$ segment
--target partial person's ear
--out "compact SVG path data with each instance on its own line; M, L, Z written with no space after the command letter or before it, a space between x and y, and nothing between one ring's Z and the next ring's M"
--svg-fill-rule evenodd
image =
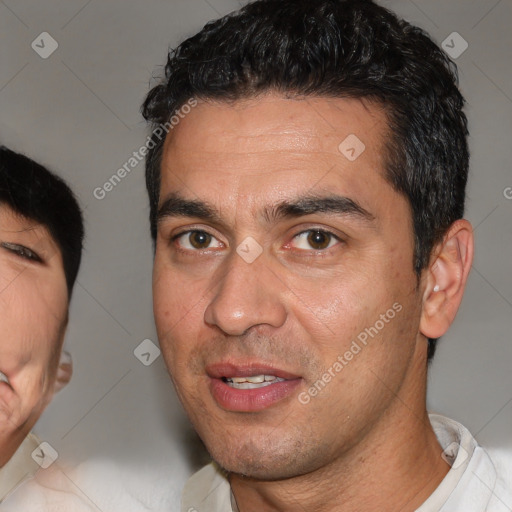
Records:
M68 384L71 379L73 371L73 365L71 356L68 352L63 350L61 354L55 383L54 388L54 394L58 392Z
M462 219L453 223L441 242L433 251L434 256L427 271L425 288L423 298L423 306L420 324L420 332L428 338L438 338L444 335L453 321L461 303L468 275L473 261L474 241L472 226L467 220Z

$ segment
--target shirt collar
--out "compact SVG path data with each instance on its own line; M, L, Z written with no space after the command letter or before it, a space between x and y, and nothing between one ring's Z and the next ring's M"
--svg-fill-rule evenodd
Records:
M428 512L434 510L441 512L452 510L485 510L487 504L491 499L497 479L497 474L494 466L487 452L479 446L474 438L466 428L458 422L437 414L430 414L429 417L438 440L443 450L443 457L451 467L448 473L430 497L415 512Z

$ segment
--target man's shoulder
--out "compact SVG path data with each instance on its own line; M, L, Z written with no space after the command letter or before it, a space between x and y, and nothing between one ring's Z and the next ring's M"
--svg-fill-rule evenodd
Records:
M503 496L504 503L509 508L505 510L512 510L512 448L505 449L497 448L487 448L486 450L495 468L497 476L495 494L500 497Z
M438 511L443 512L456 512L460 510L484 512L510 512L512 508L512 455L511 451L492 449L488 450L480 446L468 429L454 420L433 413L429 417L439 442L443 450L443 457L451 465L451 469L429 499L416 512Z
M71 462L60 460L46 469L38 471L35 477L21 485L0 507L1 512L100 512L112 511L137 512L144 510L175 512L178 508L179 492L173 484L174 472L172 465L161 466L153 461L141 461L139 465L124 464L119 461L101 458L90 458L74 466Z
M477 493L479 488L482 496L488 496L488 501L486 506L483 510L486 512L508 512L512 511L512 452L500 449L485 449L479 446L476 451L480 455L477 459L478 464L473 464L468 475L468 493Z

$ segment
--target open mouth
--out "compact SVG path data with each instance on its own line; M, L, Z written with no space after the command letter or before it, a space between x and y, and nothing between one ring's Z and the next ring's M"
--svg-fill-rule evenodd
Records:
M222 409L235 412L257 412L275 405L296 393L297 387L303 382L301 377L277 368L272 365L255 362L248 362L237 364L226 362L206 366L206 372L210 380L210 391L214 399Z
M283 382L285 379L277 377L273 375L254 375L256 376L244 377L230 377L232 378L223 377L222 380L229 386L235 389L256 389L265 387L279 382Z
M0 371L0 382L3 382L10 385L9 379L7 377L4 373Z

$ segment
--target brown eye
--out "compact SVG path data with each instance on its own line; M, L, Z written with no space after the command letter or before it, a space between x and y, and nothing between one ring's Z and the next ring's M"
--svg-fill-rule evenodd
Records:
M326 249L329 245L331 241L332 237L330 234L322 231L310 231L308 235L307 240L309 244L313 249L318 250Z
M189 234L189 239L191 246L197 249L203 249L208 248L212 240L212 236L205 232L199 231L194 231Z
M306 251L322 251L332 247L341 241L340 238L328 231L317 229L312 229L300 233L295 236L292 244L294 248Z
M190 251L199 251L207 249L219 249L225 246L217 238L205 231L199 230L189 230L173 237L173 241L182 249Z

